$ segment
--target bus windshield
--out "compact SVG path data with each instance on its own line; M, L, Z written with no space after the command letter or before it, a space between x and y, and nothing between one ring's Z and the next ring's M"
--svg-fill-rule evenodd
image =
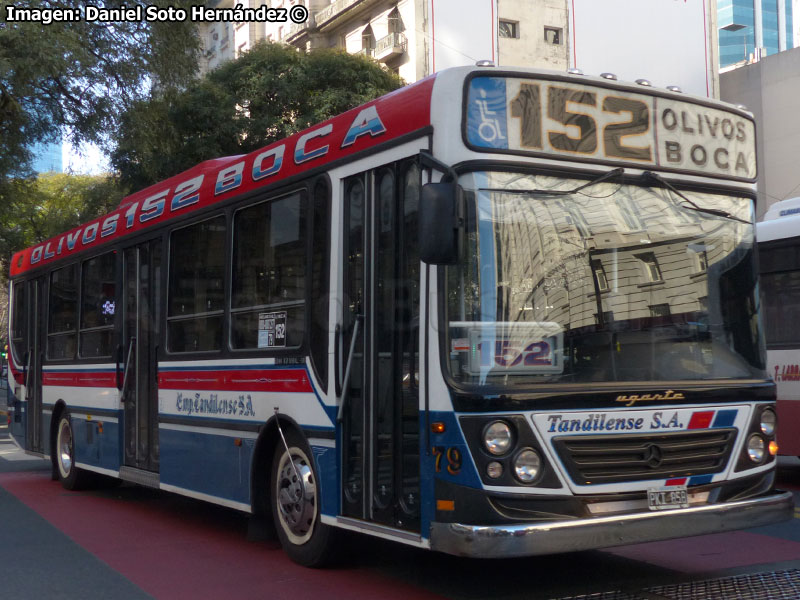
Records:
M639 186L608 177L586 186L587 180L507 172L468 172L458 180L464 190L466 210L464 243L458 265L446 267L446 363L455 382L468 385L517 386L535 383L638 382L765 378L765 353L758 313L757 271L754 252L753 201L748 197L675 189L648 178Z

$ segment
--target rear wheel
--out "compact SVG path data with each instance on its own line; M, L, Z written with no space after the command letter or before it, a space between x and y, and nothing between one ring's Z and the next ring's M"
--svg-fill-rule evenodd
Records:
M56 442L54 450L56 458L57 475L64 488L71 490L76 490L82 488L87 482L88 473L76 467L75 463L74 436L69 413L63 413L59 420L56 436Z
M315 567L322 566L329 561L332 554L335 530L321 522L319 484L311 453L305 441L296 433L288 430L286 437L289 453L281 441L276 447L271 473L270 494L272 512L278 535L284 550L293 561L304 566Z

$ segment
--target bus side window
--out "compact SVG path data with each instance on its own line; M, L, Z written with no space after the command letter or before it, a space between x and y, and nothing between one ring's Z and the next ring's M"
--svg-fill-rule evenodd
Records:
M27 341L26 332L27 328L28 306L26 299L27 288L30 284L23 281L14 282L12 289L11 312L11 352L17 364L24 366L27 349Z
M50 277L48 311L49 317L47 348L47 357L52 360L66 360L75 358L76 347L78 305L78 295L77 264L72 264L52 272Z
M330 187L325 178L318 178L313 189L313 232L311 238L311 271L309 347L312 360L319 381L323 389L327 391L328 369L329 284L330 272Z
M224 303L224 279L226 256L225 249L226 231L225 216L219 216L172 232L170 239L169 299L167 320L168 324L168 348L170 352L217 351L222 348L222 338Z
M304 337L307 262L308 216L306 193L302 191L288 196L267 201L237 211L234 215L230 345L234 349L280 349L300 346Z
M85 261L82 266L80 332L80 357L110 357L112 353L114 329L114 317L116 310L116 254L110 252Z

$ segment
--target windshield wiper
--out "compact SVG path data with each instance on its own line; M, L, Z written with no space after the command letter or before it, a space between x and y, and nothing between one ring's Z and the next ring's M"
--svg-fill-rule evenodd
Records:
M741 222L745 224L752 225L749 221L740 218L724 210L704 207L700 206L686 196L659 175L650 171L644 171L641 176L643 180L651 180L659 183L679 197L690 206L683 206L685 209L733 220Z
M522 189L518 190L502 188L481 188L481 191L494 192L500 192L508 194L521 194L537 196L565 196L574 194L586 188L623 174L625 170L620 167L607 172L587 182L569 190L552 190L535 188L533 189Z

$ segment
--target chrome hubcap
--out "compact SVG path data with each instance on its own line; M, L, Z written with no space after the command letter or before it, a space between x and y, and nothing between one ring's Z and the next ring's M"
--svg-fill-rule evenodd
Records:
M283 454L278 472L278 508L285 530L296 544L304 542L311 536L316 515L316 488L312 470L305 455L296 448L292 448L293 464L288 455Z
M67 477L71 471L72 461L72 451L73 446L71 429L67 421L65 420L61 422L58 437L58 450L59 466L62 476Z

